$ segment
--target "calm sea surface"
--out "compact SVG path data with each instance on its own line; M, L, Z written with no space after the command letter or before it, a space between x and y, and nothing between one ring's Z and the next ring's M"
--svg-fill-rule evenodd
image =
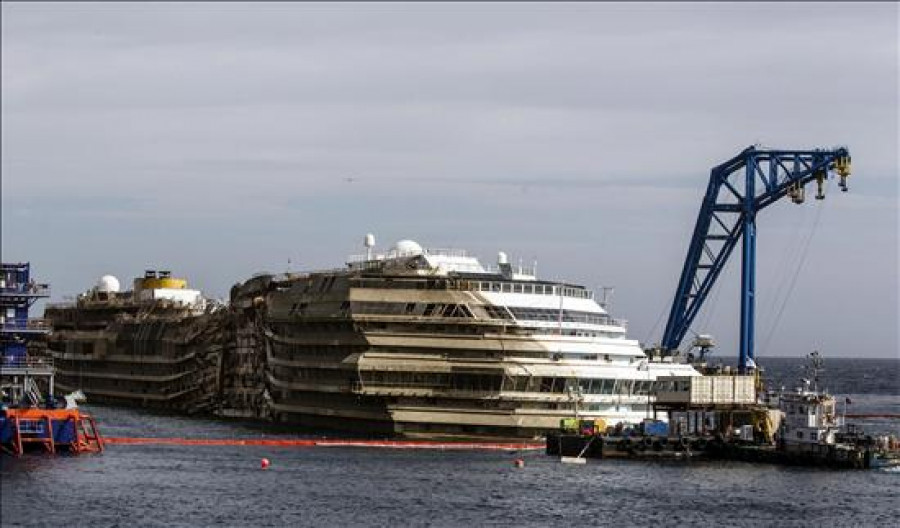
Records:
M604 460L581 466L564 465L540 453L421 451L362 448L286 448L235 446L110 446L101 455L0 457L0 525L8 526L391 526L601 526L666 525L702 526L715 523L727 526L773 525L784 526L897 526L900 522L900 473L888 471L840 471L731 463L692 462L654 463ZM134 436L232 438L290 435L253 424L186 418L110 407L90 406L106 436ZM900 360L826 360L827 389L852 400L848 413L900 413ZM793 386L799 370L800 360L774 359L765 361L769 376L778 385ZM900 433L900 419L857 420L871 431ZM269 471L258 468L262 456L273 461ZM523 457L527 466L516 470L511 461Z

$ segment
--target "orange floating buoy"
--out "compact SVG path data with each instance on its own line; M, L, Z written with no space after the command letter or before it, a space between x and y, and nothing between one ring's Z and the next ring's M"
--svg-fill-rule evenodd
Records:
M261 469L267 469L270 465L270 463L269 459L265 458L262 458L261 461Z
M514 466L517 468L523 468L525 465L525 463L523 459L522 458L518 458L514 460Z

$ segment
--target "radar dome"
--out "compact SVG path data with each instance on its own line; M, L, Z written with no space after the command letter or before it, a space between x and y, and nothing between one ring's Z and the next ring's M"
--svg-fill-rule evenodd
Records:
M119 280L115 277L111 275L103 275L98 281L95 289L99 292L110 293L115 293L120 291L120 284Z
M420 255L423 253L423 249L419 244L412 240L405 239L397 242L393 248L398 256L407 256Z

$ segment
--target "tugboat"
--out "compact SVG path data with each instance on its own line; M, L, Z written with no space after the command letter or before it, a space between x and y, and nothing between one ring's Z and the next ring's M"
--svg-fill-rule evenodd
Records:
M29 263L2 263L0 267L0 452L18 456L33 447L52 454L62 450L74 453L103 451L103 443L93 417L79 410L76 401L85 399L82 394L70 394L61 400L54 395L54 367L52 359L36 352L40 349L36 339L49 334L50 328L45 321L28 319L29 308L38 300L49 296L49 286L31 281Z
M852 424L845 424L844 417L838 414L835 396L819 390L819 376L825 362L819 352L815 351L808 355L807 378L802 379L802 385L793 392L783 392L778 395L778 407L784 415L777 439L777 449L786 463L853 468L868 468L900 465L900 453L897 449L897 440L891 436L874 437L865 434L861 428Z

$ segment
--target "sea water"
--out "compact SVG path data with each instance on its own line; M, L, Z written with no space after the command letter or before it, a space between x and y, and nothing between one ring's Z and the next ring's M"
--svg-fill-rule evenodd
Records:
M244 446L111 445L100 455L0 457L0 523L4 526L359 526L610 526L661 525L896 526L900 520L900 473L888 470L846 471L731 462L599 460L583 465L563 464L539 451L507 452L448 451L329 447L291 448ZM253 438L292 434L264 425L184 417L120 408L88 405L106 436L142 436L208 438ZM839 398L839 411L849 396L848 414L900 414L900 360L827 360L822 382ZM774 385L792 387L800 374L801 359L766 359L767 375ZM855 420L872 432L900 434L900 419L879 418ZM259 468L262 457L272 461L268 470ZM516 458L524 459L524 467L514 467Z

